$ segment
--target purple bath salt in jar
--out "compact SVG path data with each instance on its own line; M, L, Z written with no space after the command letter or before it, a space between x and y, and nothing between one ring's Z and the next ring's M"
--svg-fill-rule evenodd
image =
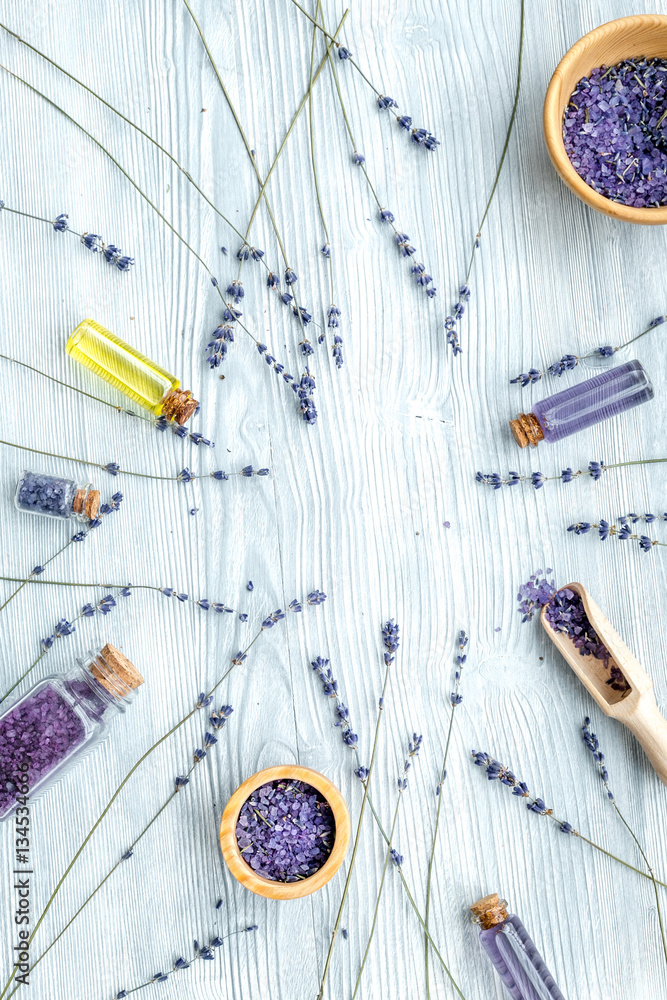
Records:
M480 928L480 943L502 981L508 995L514 1000L565 1000L523 924L516 915L508 913L506 901L494 893L485 897L474 904L470 908Z
M83 521L90 521L97 517L100 505L100 492L91 488L91 484L77 485L73 480L53 475L24 470L19 478L15 495L15 505L20 511L58 518L67 519L74 516Z
M626 411L653 398L654 391L648 375L639 361L633 360L604 372L544 399L535 404L531 413L521 414L510 422L511 431L520 447L535 446L542 440L554 442Z
M4 710L0 716L0 821L9 816L17 806L30 802L56 780L84 754L104 739L115 716L124 713L132 698L132 691L143 683L142 676L128 659L110 643L100 650L89 652L85 657L76 659L76 665L65 673L51 675L39 681L22 697Z

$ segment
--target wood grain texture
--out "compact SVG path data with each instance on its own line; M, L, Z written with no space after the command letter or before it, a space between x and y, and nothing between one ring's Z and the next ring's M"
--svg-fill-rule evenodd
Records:
M614 16L667 12L664 0L546 0L528 5L523 87L514 138L473 273L471 303L461 326L464 353L453 362L442 333L494 175L511 105L519 34L519 4L513 0L416 0L411 5L376 0L352 5L344 40L373 80L443 143L434 156L412 147L350 70L340 65L341 88L379 196L414 242L440 293L433 303L419 291L353 164L329 75L322 74L313 102L323 201L332 234L336 302L341 307L347 366L338 373L325 350L316 354L318 425L297 421L293 398L240 333L219 379L206 369L203 350L221 312L207 276L101 152L36 96L0 72L4 140L0 154L0 198L49 218L68 211L72 227L101 233L137 258L134 272L121 276L66 235L4 213L0 214L2 350L114 402L116 394L64 355L65 338L88 314L181 377L203 403L195 426L217 442L214 453L162 435L0 361L5 392L3 437L60 453L162 472L270 465L270 479L178 484L92 477L104 496L121 487L125 508L81 546L70 546L49 569L50 578L168 585L249 612L248 625L139 590L107 617L85 621L47 654L35 674L64 669L80 651L112 641L147 680L111 737L33 808L34 913L40 910L81 840L133 762L209 688L266 613L319 586L329 601L267 632L219 695L236 710L213 754L34 974L33 996L104 1000L191 955L192 943L257 922L259 931L231 938L215 958L150 989L191 1000L301 1000L315 996L347 866L319 894L287 903L260 899L244 890L225 870L218 842L220 815L231 792L253 770L297 762L325 773L341 790L355 822L361 796L352 761L309 665L317 654L330 657L367 760L382 675L379 629L384 618L396 616L403 636L383 722L373 799L387 825L407 739L416 730L426 737L404 801L397 842L419 905L423 902L457 631L472 635L448 769L432 900L432 932L468 1000L501 996L501 988L481 954L467 907L496 890L523 919L566 997L661 996L667 988L651 885L535 815L470 765L470 749L486 749L505 762L561 816L609 850L637 863L633 845L611 811L578 731L589 713L607 755L613 789L658 875L667 876L666 794L631 733L602 715L535 622L522 625L515 609L517 586L539 567L552 566L558 583L579 579L596 597L652 677L659 706L666 707L665 558L622 543L566 534L571 522L664 508L665 466L621 468L603 479L493 492L474 483L475 470L543 470L664 455L664 326L634 346L656 385L656 400L610 423L525 455L512 442L507 420L552 389L547 382L523 391L507 381L528 366L633 335L666 309L664 228L629 226L589 210L558 180L545 149L541 119L545 90L559 59L581 35ZM0 0L1 20L80 77L169 148L229 217L244 227L258 191L235 127L185 7L173 2ZM194 9L265 173L308 82L311 31L289 0L224 4L194 0ZM33 83L100 138L224 282L233 277L237 240L159 153L98 103L3 33L0 62ZM127 787L71 875L35 939L36 953L52 939L164 800L204 735L199 716L155 752ZM303 117L272 179L269 192L304 302L320 324L330 301ZM397 878L388 877L362 992L366 998L424 996L422 935ZM32 661L57 620L103 594L32 586L1 612L0 677L7 682ZM68 530L40 519L22 517L10 503L18 473L26 464L65 473L68 463L2 450L0 525L4 572L20 576L57 549ZM383 860L381 840L368 817L344 918L350 939L337 941L328 996L349 998L366 941ZM244 315L282 362L298 369L298 329L265 285L264 271L246 265ZM3 970L13 945L12 828L0 830ZM277 263L279 248L261 211L252 238ZM453 995L434 962L432 997ZM324 3L327 25L338 23L342 8ZM585 374L564 374L560 389Z

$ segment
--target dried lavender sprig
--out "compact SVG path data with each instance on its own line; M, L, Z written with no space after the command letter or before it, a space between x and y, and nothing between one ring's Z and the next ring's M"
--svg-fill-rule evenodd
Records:
M122 493L117 492L110 498L109 502L101 505L97 516L89 522L85 529L78 531L53 554L41 564L36 565L25 581L20 584L0 606L0 613L10 602L26 585L44 572L45 568L73 543L79 543L85 540L90 532L101 525L104 518L118 510L123 499Z
M576 830L567 821L558 819L553 813L553 809L547 807L543 799L532 796L525 782L520 781L509 769L486 753L472 750L473 763L485 769L488 780L498 780L504 785L512 790L512 795L526 799L526 805L528 810L542 816L548 816L558 827L561 832L578 838L591 846L601 853L614 860L640 875L652 881L651 875L637 868L608 851ZM657 884L667 889L667 883L656 880Z
M121 272L127 272L135 263L134 258L124 255L120 249L112 244L106 244L99 235L91 233L79 233L69 227L67 214L62 213L52 220L30 213L10 207L4 202L0 200L0 212L3 210L7 212L47 224L57 232L67 232L79 238L80 242L93 253L101 253L106 262L112 264Z
M0 704L10 695L41 661L46 654L54 645L57 639L71 635L76 631L75 623L85 618L94 617L96 613L106 616L118 605L112 594L107 594L94 605L87 603L80 609L79 613L70 620L63 618L59 620L51 634L40 641L41 652L33 662L4 693L0 698Z
M496 172L493 185L479 226L474 241L464 282L460 286L457 300L453 308L453 314L445 319L444 324L447 344L452 348L454 358L462 352L457 324L462 317L470 297L470 279L476 254L481 244L482 231L498 186L502 170L506 157L516 117L521 87L525 16L525 0L521 0L520 35L515 95L504 144Z
M41 954L31 962L31 972L62 937L97 893L120 867L134 856L135 848L176 797L190 782L193 771L218 742L218 737L207 731L204 736L203 745L205 749L197 748L194 752L191 763L185 774L176 777L173 790L162 804L134 838L131 843L84 900L64 926ZM224 728L233 711L232 705L224 705L218 710L213 710L209 719L211 727L216 733ZM128 995L132 990L126 992L121 990L117 996ZM21 988L17 986L9 996L13 996ZM203 705L197 704L199 708L208 707L210 701ZM149 982L159 981L154 979Z
M140 196L150 207L169 230L195 258L207 275L213 287L227 309L230 305L225 302L218 280L207 263L158 208L128 172L104 145L54 101L19 76L0 64L0 68L45 101L88 137L120 171ZM245 324L240 322L240 313L234 319L256 346L261 343L258 339ZM284 365L280 368L284 372Z
M611 790L608 781L608 774L604 754L601 750L597 735L590 728L591 722L590 718L586 716L582 730L582 736L584 744L591 754L596 765L605 788L608 799L612 804L621 821L634 841L649 872L653 886L665 960L667 961L667 942L657 886L653 871L639 840L623 815Z
M399 627L393 619L387 620L382 629L382 638L385 649L383 656L385 668L382 690L378 705L378 710L370 762L368 767L359 767L355 773L364 786L363 794L351 857L340 903L321 979L317 1000L322 1000L330 966L336 937L340 928L344 907L349 890L360 839L365 809L367 802L371 778L374 768L384 705L384 699L388 684L391 667L395 660L395 654L399 647Z
M559 377L566 371L573 370L581 361L596 357L609 358L625 347L633 343L654 329L667 321L667 316L663 315L657 317L638 335L617 346L608 345L599 347L585 355L565 354L556 362L543 369L530 368L527 372L510 379L510 384L519 384L523 387L538 382L546 375Z
M402 773L397 782L398 793L391 824L388 843L386 847L383 867L375 903L371 925L366 946L352 995L352 1000L355 1000L359 990L364 969L376 928L380 902L382 897L387 869L391 859L396 868L401 869L404 859L393 846L393 842L404 791L407 787L408 773L412 765L412 760L418 756L423 739L421 735L414 733L412 739L409 743Z
M340 323L341 309L334 304L334 283L330 236L323 207L317 169L316 150L314 134L313 103L313 72L317 31L321 14L321 0L317 1L315 16L316 23L313 29L310 69L310 82L308 95L309 107L309 132L312 170L318 209L325 236L325 241L321 249L321 253L327 263L330 293L330 305L327 311L327 329L333 332L332 353L337 369L341 369L344 363L343 352L343 340L340 334ZM323 331L318 337L318 343L323 343L326 337Z
M655 546L666 546L666 543L632 531L629 521L636 523L642 520L649 524L658 521L667 521L667 513L658 516L651 514L640 515L632 514L622 516L617 519L618 524L609 522L602 518L597 522L591 523L583 521L571 525L567 528L567 532L573 532L577 535L586 534L593 529L597 530L599 540L604 541L610 537L615 537L621 540L637 540L642 551L651 552Z
M74 581L45 580L33 577L27 578L0 576L0 581L80 588L91 588L95 587L118 590L121 597L129 597L134 590L146 590L162 594L166 597L175 599L180 603L190 603L205 611L212 610L217 613L238 614L239 620L246 622L248 618L247 612L240 612L220 601L210 601L205 598L195 598L190 596L177 588L133 583L120 584L116 583L86 583Z
M0 358L25 368L61 386L102 404L115 411L148 423L158 431L163 432L169 429L180 439L188 438L195 445L203 445L214 448L215 443L207 439L199 432L190 431L187 427L177 424L173 421L169 421L163 416L159 417L144 415L117 405L70 384L62 381L24 362L1 353Z
M326 697L335 700L336 719L340 720L339 706L342 706L346 724L351 727L349 720L349 711L341 700L338 682L334 678L328 660L318 656L311 664L313 670L322 682L323 690ZM415 901L402 868L398 867L399 876L407 896L408 900L420 923L435 955L456 991L462 996L458 987L436 944L433 940ZM348 741L343 734L343 742L353 750L356 762L355 775L363 782L368 769L360 766L358 739L354 733L354 739ZM389 845L389 836L385 830L369 792L367 801L375 822L385 844ZM348 936L347 931L341 927L341 933L346 940ZM339 726L341 721L337 721L334 726Z
M331 36L320 23L316 13L315 20L296 0L292 0L293 4L315 25L315 30L319 29L328 40L337 46L339 59L350 63L365 82L375 94L377 107L381 110L388 110L394 117L399 127L409 135L412 143L433 152L441 144L429 131L423 128L412 128L412 120L409 116L399 114L397 102L377 89L354 59L352 52L340 43L335 41L335 36Z
M205 52L239 132L260 189L258 201L263 199L278 243L285 267L285 275L289 285L293 284L288 278L288 274L293 275L296 281L296 274L290 264L286 251L283 239L278 228L266 191L268 176L263 179L257 164L255 152L251 147L237 111L232 101L199 23L193 12L188 0L183 0L184 5L190 16L200 37ZM308 312L300 306L294 290L292 294L294 299L293 311L303 328L312 318ZM247 229L244 244L248 242L250 229L256 211L256 207ZM240 283L240 270L246 257L244 253L240 259L239 277L236 278L237 288ZM307 94L302 101L302 107L305 102ZM288 133L282 144L287 141ZM230 287L234 286L234 281Z
M120 1000L141 989L152 984L165 981L176 972L190 968L195 961L200 959L207 960L213 960L215 956L213 950L221 947L228 938L243 933L252 932L258 930L258 925L251 925L226 934L221 938L216 935L207 946L200 946L198 942L194 940L194 956L187 961L181 957L177 959L172 968L165 973L159 973L147 981L129 990L122 990L115 995L113 1000Z
M394 213L381 203L374 185L370 178L366 165L365 157L358 150L340 87L336 65L334 58L330 55L330 66L344 122L352 147L352 161L361 169L370 192L377 206L380 222L388 224L393 231L395 244L401 256L411 261L416 253L416 247L412 245L409 235L401 230L396 226ZM414 260L411 264L411 273L415 275L416 283L425 289L427 296L432 299L436 296L437 291L433 284L431 275L427 274L425 265Z
M546 476L539 471L524 475L514 471L509 472L507 478L503 478L499 473L485 473L477 472L475 478L477 482L490 486L496 490L504 486L514 486L518 484L529 484L538 490L548 481L560 481L564 483L568 483L583 476L590 476L594 481L598 481L604 473L610 470L632 466L655 464L667 462L667 458L654 458L609 464L605 464L602 460L589 462L587 470L579 470L575 472L570 468L563 470L559 476Z
M188 483L194 480L211 478L220 481L227 481L233 476L240 476L246 478L257 476L263 477L270 474L270 470L266 468L255 470L252 465L245 466L240 472L227 473L222 470L216 470L206 474L193 474L189 469L185 468L175 476L163 476L123 469L115 461L104 464L88 460L55 454L51 452L30 447L11 442L0 440L0 444L37 454L48 456L77 464L92 466L103 470L115 477L119 475L126 475L153 480Z
M428 930L429 924L432 875L439 825L442 802L442 787L447 775L447 760L451 739L456 708L461 704L463 699L460 690L461 675L467 659L466 649L469 642L468 636L464 630L459 630L458 645L455 660L454 680L453 689L450 694L450 703L451 707L447 735L440 774L440 779L436 789L436 794L438 801L430 854L427 872L426 897L424 921ZM426 998L430 1000L429 939L425 936L425 964Z
M206 694L204 699L199 698L197 704L192 708L162 736L151 745L133 765L119 784L84 839L60 878L35 923L26 945L29 948L38 930L67 878L89 842L125 786L133 775L153 752L165 742L199 711L203 709L203 702L214 695L233 670L243 665L252 647L268 627L263 623L244 650L239 651L232 660L230 667L226 669ZM311 606L320 606L326 599L326 594L318 590L314 590L307 595L305 603ZM0 993L0 1000L4 1000L16 974L15 965ZM302 613L302 603L295 599L288 606L293 613ZM274 624L273 617L283 613L279 611L270 616L272 625Z
M188 170L180 164L176 158L153 137L138 125L121 113L117 107L107 101L99 94L47 55L21 37L5 25L0 23L0 28L21 44L47 62L96 99L133 129L140 134L172 162L199 194L213 210L232 230L242 240L242 234L230 219L226 217L208 197L194 180Z

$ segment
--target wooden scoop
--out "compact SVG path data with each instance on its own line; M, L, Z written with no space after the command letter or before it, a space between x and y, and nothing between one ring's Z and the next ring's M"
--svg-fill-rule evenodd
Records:
M612 665L618 667L630 688L624 691L615 690L608 684L609 674L602 661L590 655L581 655L568 633L555 631L546 617L548 605L544 606L540 617L546 632L605 714L618 720L631 730L641 745L661 781L667 785L667 722L658 709L653 692L653 684L643 668L582 585L578 583L570 583L558 590L570 589L581 598L587 618L610 653Z

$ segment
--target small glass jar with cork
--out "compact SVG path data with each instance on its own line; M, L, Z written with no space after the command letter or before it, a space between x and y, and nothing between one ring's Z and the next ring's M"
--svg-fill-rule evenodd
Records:
M15 494L15 505L19 511L60 519L75 517L82 521L92 521L97 517L100 506L100 492L92 488L90 483L79 485L71 479L24 469L19 478Z
M0 715L0 820L6 819L18 806L24 805L42 793L85 754L106 737L113 719L124 712L132 700L133 691L143 683L143 677L130 661L114 645L106 644L103 648L76 659L76 665L64 673L50 675L39 681L22 697L6 708Z

